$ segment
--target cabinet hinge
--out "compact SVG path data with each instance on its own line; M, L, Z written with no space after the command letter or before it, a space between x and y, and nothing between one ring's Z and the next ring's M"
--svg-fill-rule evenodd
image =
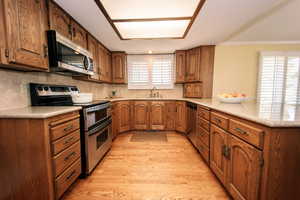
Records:
M7 49L5 49L5 57L7 57L8 59L9 55L9 50Z

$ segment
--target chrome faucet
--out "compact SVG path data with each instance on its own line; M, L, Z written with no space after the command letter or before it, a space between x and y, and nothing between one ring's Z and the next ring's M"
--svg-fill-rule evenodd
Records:
M155 94L155 90L157 90L156 86L155 88L154 86L150 91L150 98L160 97L159 96L159 92L156 92Z

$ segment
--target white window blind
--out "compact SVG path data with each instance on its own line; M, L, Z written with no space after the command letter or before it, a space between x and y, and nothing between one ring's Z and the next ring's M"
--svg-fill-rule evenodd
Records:
M127 55L128 71L128 89L152 89L154 86L158 89L172 89L174 86L173 76L174 70L173 61L174 57L170 53L170 55Z
M299 72L300 64L300 52L261 52L260 61L259 78L258 82L257 101L263 103L268 104L275 103L296 104L300 104L300 76Z

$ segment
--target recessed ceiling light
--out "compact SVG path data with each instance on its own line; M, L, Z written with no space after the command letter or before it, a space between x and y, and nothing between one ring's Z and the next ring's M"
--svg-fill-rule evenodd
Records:
M152 54L152 51L150 50L149 49L148 54Z
M181 39L185 37L197 15L205 2L205 0L128 0L95 0L98 6L112 26L115 31L120 38L121 39L153 39L164 38Z

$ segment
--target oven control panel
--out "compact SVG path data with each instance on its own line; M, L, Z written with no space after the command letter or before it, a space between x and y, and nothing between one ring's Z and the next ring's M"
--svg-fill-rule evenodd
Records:
M38 84L30 86L34 88L30 88L36 92L37 96L61 96L75 94L79 93L79 89L75 86L67 86L53 85L49 85Z

